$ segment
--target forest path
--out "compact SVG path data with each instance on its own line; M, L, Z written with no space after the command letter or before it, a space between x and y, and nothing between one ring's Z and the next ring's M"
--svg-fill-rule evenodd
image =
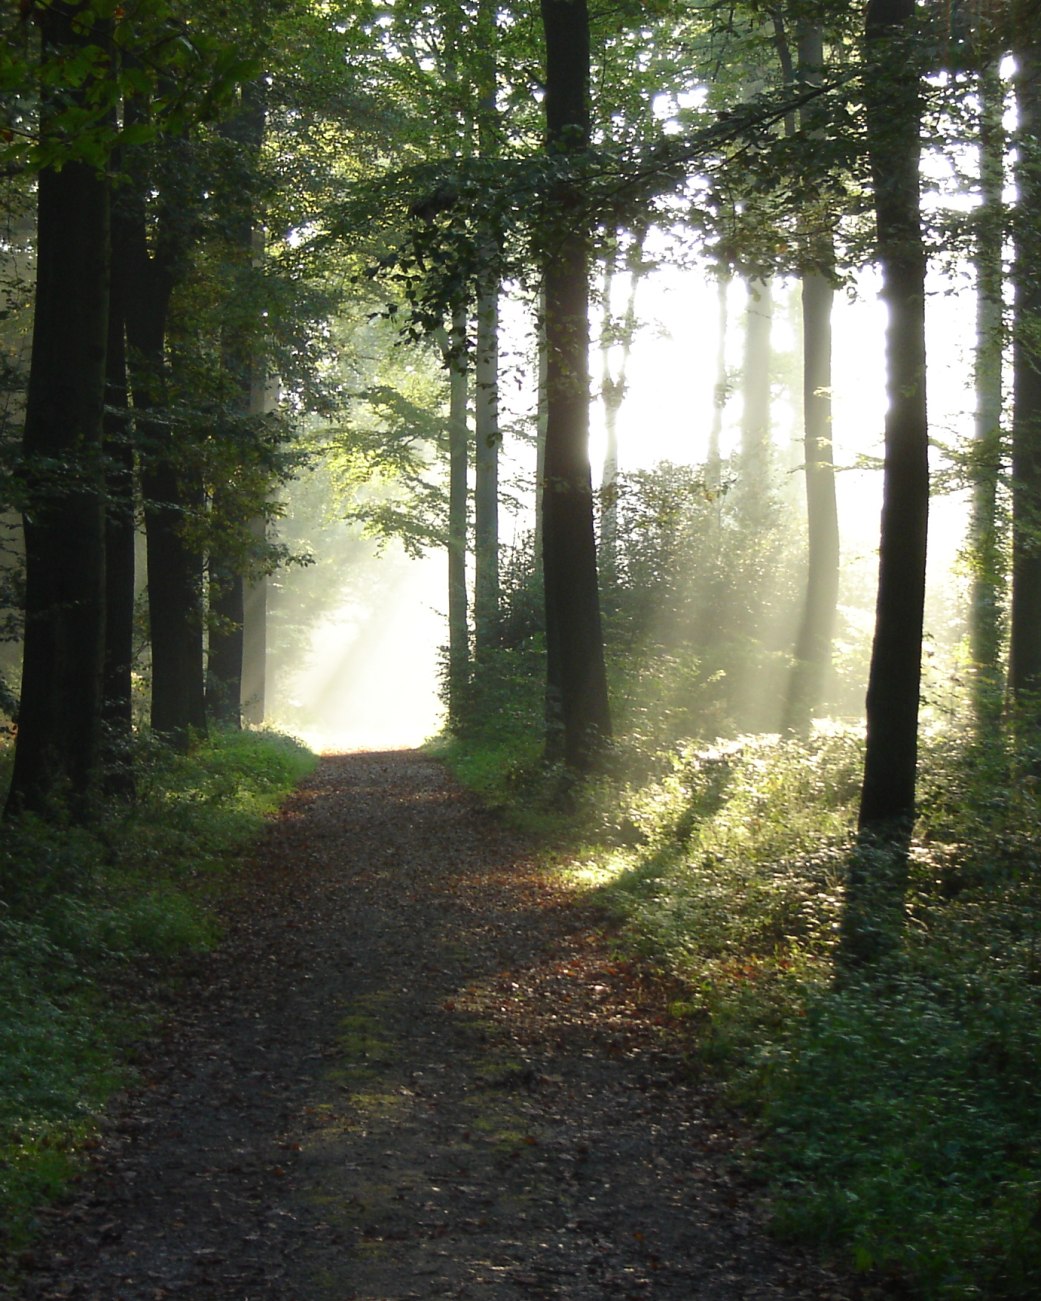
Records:
M585 1299L854 1297L857 1290L768 1238L754 1192L735 1171L733 1135L714 1117L654 983L612 956L598 917L537 867L530 850L459 790L440 764L414 751L327 756L270 828L245 867L220 949L185 963L163 1041L144 1050L143 1085L112 1110L90 1170L69 1202L53 1211L19 1295L29 1300L402 1301L406 1298Z

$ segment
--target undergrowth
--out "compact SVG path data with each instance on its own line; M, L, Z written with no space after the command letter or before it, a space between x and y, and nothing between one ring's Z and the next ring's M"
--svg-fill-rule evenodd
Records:
M139 793L133 805L113 805L90 831L29 817L5 827L0 844L0 1085L0 1251L18 1250L30 1234L34 1209L61 1190L91 1139L98 1108L130 1071L125 1047L139 1031L145 1008L119 1009L114 991L125 992L136 969L212 943L216 935L211 905L233 856L259 832L263 821L314 762L297 743L273 733L217 734L184 757L159 749L138 757Z
M1018 759L997 742L983 744L953 727L922 739L919 822L913 847L903 943L885 970L869 978L837 980L834 964L861 772L860 737L842 728L821 729L806 741L754 735L714 746L684 746L640 761L638 781L610 775L589 786L552 825L559 838L569 826L576 855L575 878L618 916L626 940L682 981L674 1012L688 1021L698 1057L761 1128L759 1163L771 1186L777 1232L816 1243L886 1287L929 1298L1032 1298L1041 1274L1041 807L1031 756ZM462 775L482 769L495 801L531 805L531 757L511 763L478 742L454 766Z

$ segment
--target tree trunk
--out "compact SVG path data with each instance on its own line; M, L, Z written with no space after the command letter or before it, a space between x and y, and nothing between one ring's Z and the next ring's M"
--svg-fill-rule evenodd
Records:
M717 495L721 489L722 469L721 447L723 415L729 396L729 387L726 360L726 346L729 316L728 309L729 292L732 278L729 266L721 262L717 270L717 332L716 372L713 396L713 413L707 442L705 466L705 481L707 490Z
M870 0L867 12L868 141L877 225L877 248L887 309L885 459L876 619L866 704L867 728L865 765L859 815L859 847L851 865L840 955L844 966L872 965L897 941L903 906L907 853L914 816L929 491L924 317L926 264L920 224L919 157L920 87L911 37L915 0Z
M476 454L475 461L475 567L474 610L475 652L479 663L483 651L498 645L500 617L499 535L499 459L502 440L499 424L499 292L498 249L493 237L484 239L484 265L478 280L476 299L476 328L474 414ZM497 68L496 48L497 34L495 0L479 0L476 24L477 51L476 73L478 153L483 158L496 158L500 145L500 132L496 92Z
M448 678L448 714L451 728L458 732L464 727L469 693L470 665L466 568L468 524L468 483L467 374L465 356L466 313L464 309L456 309L451 334L445 343L443 353L450 384L448 433L449 449L448 591L449 651Z
M748 279L747 283L747 303L745 323L745 342L742 369L743 410L741 428L741 472L738 489L747 522L753 526L762 525L769 513L771 446L770 413L770 375L772 307L772 288L768 280Z
M611 732L599 602L589 447L589 240L579 192L566 180L555 187L544 245L545 324L547 359L546 394L547 419L542 537L547 639L547 755L582 773L592 768ZM589 144L589 22L586 0L540 0L546 43L546 91L547 149L552 154L581 154Z
M1013 225L1014 245L1012 473L1013 481L1013 554L1009 685L1013 697L1019 707L1037 706L1041 683L1041 346L1038 341L1038 322L1041 318L1041 271L1038 260L1039 210L1041 203L1041 63L1039 52L1038 6L1034 0L1019 0L1015 8L1014 54L1016 67L1014 80L1018 120L1016 179L1017 197Z
M257 334L263 325L258 312L252 310L247 278L263 252L263 230L257 226L252 181L267 127L264 83L255 81L243 87L240 103L221 125L222 137L237 148L238 178L247 184L229 188L220 201L226 229L228 263L232 271L227 317L222 336L222 362L228 394L224 413L230 427L254 414L254 393L257 386ZM244 635L248 557L251 531L247 526L233 547L221 555L219 547L209 557L209 641L206 680L206 707L208 718L234 730L242 726ZM211 514L218 523L218 534L235 531L242 514L241 499L236 500L235 485L215 485L211 502Z
M600 568L605 585L610 586L614 581L617 562L618 502L618 420L627 390L629 361L636 332L636 299L640 280L644 270L643 253L647 230L644 225L635 231L626 259L627 285L625 306L620 325L616 325L612 309L612 292L614 280L614 245L605 264L604 303L601 336L601 396L604 408L606 440L600 490L601 512L601 547ZM612 370L611 355L614 345L619 348L618 365Z
M804 448L807 514L807 578L803 611L795 645L794 660L785 707L784 729L807 733L813 713L820 704L831 659L831 647L838 597L839 575L839 537L831 426L831 314L834 292L830 280L821 272L807 271L802 276L804 420Z
M13 775L5 810L7 817L25 811L45 813L55 799L66 798L74 817L89 817L99 778L104 634L104 523L101 458L109 292L109 198L107 182L95 165L71 161L39 172L37 196L38 231L35 315L23 445L31 501L25 516L26 594L23 680ZM89 4L70 4L37 10L45 58L51 51L63 57L98 40ZM54 103L66 104L90 93L89 84L75 91L44 87L40 131L45 140Z
M831 234L809 232L806 252L813 259L802 275L804 455L807 515L807 576L805 596L785 705L784 729L805 734L822 699L831 660L831 647L838 600L840 551L832 435L832 337L831 318L834 295L830 274L835 261ZM823 60L823 37L819 25L803 25L799 31L798 58L801 80L819 85ZM814 112L803 109L800 124L812 133Z
M124 295L120 271L118 219L113 215L113 257L107 359L107 397L104 421L106 476L105 556L106 560L105 647L102 714L104 727L105 788L108 793L125 798L133 797L135 786L131 760L132 720L132 669L134 653L135 582L136 570L136 528L135 459L128 403Z
M1004 209L1003 200L1005 135L1002 123L1004 97L998 61L986 56L979 75L980 121L979 134L980 206L977 212L975 260L977 295L975 374L975 477L970 528L970 545L973 568L969 629L975 717L981 726L997 724L1001 709L1000 612L1004 590L1004 567L997 520L997 490L1002 456L1003 260Z
M136 177L137 188L124 196L130 229L126 295L128 365L140 458L145 513L149 623L151 650L151 724L153 731L181 749L187 746L191 731L206 731L203 653L202 559L191 542L185 526L202 507L202 485L197 470L189 467L169 418L165 347L170 296L184 259L183 211L169 219L166 212L160 213L154 255L148 249L143 182Z
M498 406L498 283L493 274L481 286L477 301L474 408L475 412L475 580L474 603L475 649L478 663L483 651L498 644L500 607L498 514L499 502L498 464L501 441Z

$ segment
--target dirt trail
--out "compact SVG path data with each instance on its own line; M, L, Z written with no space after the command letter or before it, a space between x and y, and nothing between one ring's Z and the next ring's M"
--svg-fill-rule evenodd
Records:
M114 1108L89 1171L69 1203L53 1211L17 1295L29 1300L400 1301L406 1298L585 1299L855 1297L857 1290L768 1238L754 1193L734 1170L733 1135L722 1130L662 1009L662 992L612 956L595 918L537 870L527 849L459 791L438 764L411 751L327 757L271 828L246 869L221 949L186 965L164 1039L145 1050L142 1087Z

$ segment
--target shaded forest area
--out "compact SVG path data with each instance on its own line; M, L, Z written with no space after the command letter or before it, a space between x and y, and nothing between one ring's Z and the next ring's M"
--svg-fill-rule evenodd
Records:
M442 753L470 785L565 853L575 884L618 913L621 943L639 948L683 990L674 1005L733 1102L758 1119L778 1230L817 1244L921 1296L1032 1296L1041 1267L1038 726L1041 677L1041 88L1039 0L934 5L870 0L863 14L820 3L542 0L540 5L281 0L31 0L0 18L0 335L3 648L0 704L9 720L0 870L0 962L11 997L0 1017L0 1052L14 1066L0 1102L0 1200L20 1242L39 1198L62 1183L116 1070L122 1031L101 992L124 966L211 941L205 912L220 862L307 765L299 748L255 726L277 718L278 681L346 580L315 560L310 535L343 524L338 563L349 570L360 535L445 555ZM637 361L654 333L640 306L654 285L689 296L699 329L685 408L639 388ZM881 484L868 580L850 564L856 501L842 483ZM835 344L844 304L881 299L857 343L863 362L840 389ZM936 573L938 519L956 520L957 559ZM643 460L639 440L672 425L665 455ZM850 433L856 410L879 413L877 431Z

